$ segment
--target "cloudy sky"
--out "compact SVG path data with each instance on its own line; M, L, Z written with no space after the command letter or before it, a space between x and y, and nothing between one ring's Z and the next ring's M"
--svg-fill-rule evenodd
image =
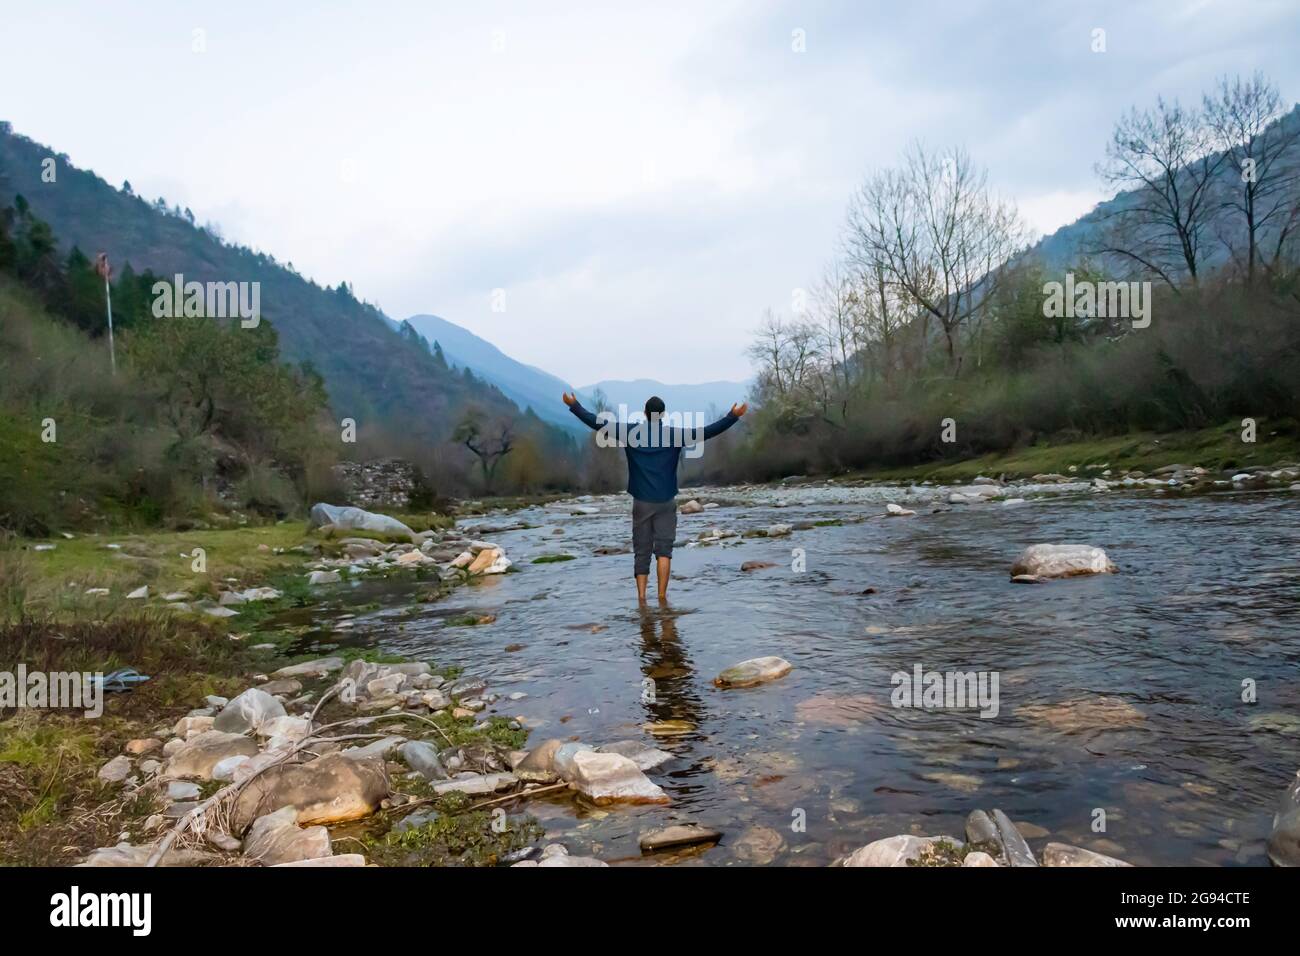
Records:
M463 325L514 355L580 385L604 378L648 377L678 383L748 376L745 346L765 307L789 312L793 290L810 286L834 252L847 197L869 170L892 162L911 139L964 145L1037 232L1052 232L1104 198L1094 170L1113 122L1125 108L1163 96L1192 101L1222 73L1265 70L1291 102L1300 97L1300 3L1238 0L854 2L458 3L21 3L2 0L6 40L0 63L0 119L114 182L191 208L228 238L272 253L325 284L346 280L395 318L430 311ZM1105 30L1105 52L1093 52L1095 30Z

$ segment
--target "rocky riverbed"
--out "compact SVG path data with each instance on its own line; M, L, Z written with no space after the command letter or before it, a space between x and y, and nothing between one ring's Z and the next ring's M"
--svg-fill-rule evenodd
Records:
M164 863L200 859L326 865L419 861L425 835L447 861L527 865L728 864L849 865L1255 865L1300 862L1285 792L1296 771L1300 697L1295 683L1300 467L1281 463L1248 473L1216 474L1185 465L1146 474L1039 475L1030 481L894 486L824 481L692 490L684 497L669 605L638 608L632 591L626 496L585 497L462 521L457 528L381 543L326 526L331 553L312 556L303 569L317 599L266 624L294 629L294 652L320 654L296 669L261 675L232 700L196 701L195 713L128 747L104 772L158 795L148 841L98 851L92 863L142 862L179 828ZM997 676L996 708L922 695L900 704L898 676L957 673ZM474 821L487 840L450 830L455 820ZM239 599L216 602L238 627ZM1074 551L1026 551L1035 545L1069 545ZM344 659L362 650L382 660Z

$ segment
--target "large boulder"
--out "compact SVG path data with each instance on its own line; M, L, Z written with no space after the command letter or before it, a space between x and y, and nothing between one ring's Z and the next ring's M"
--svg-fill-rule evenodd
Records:
M260 732L263 726L278 718L286 716L286 712L282 703L272 695L258 688L249 688L231 700L225 706L215 717L212 726L214 730L230 733L246 734Z
M387 535L399 536L414 540L416 536L415 532L399 520L388 516L367 511L360 508L317 503L310 511L310 526L314 528L332 525L337 529L352 530L360 530Z
M246 856L256 860L267 866L271 866L331 856L332 848L328 830L323 826L299 827L296 822L298 812L293 806L286 806L275 812L261 817L254 821L244 842L243 851Z
M1011 568L1011 576L1030 576L1041 579L1093 574L1114 573L1117 569L1103 549L1084 545L1052 544L1036 544L1028 547L1018 556Z
M254 740L241 734L233 734L212 730L198 734L186 741L170 757L165 770L170 777L207 780L213 779L213 769L220 763L228 758L239 756L252 757L258 753L258 746Z
M272 767L249 782L237 799L233 813L234 833L241 833L257 818L287 806L297 809L297 824L327 824L355 819L369 815L389 793L389 783L382 758L351 759L334 752L302 764L283 764Z

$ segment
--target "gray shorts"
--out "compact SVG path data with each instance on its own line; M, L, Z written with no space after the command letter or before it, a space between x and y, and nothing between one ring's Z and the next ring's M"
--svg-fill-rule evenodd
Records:
M634 499L632 512L634 565L636 575L647 575L649 571L651 554L657 557L671 558L677 523L677 510L675 500L660 502L651 502Z

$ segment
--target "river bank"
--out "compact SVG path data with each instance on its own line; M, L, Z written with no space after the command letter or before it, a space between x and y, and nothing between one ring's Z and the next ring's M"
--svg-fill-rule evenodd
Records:
M977 812L1002 810L1039 862L1099 862L1061 845L1132 863L1264 864L1272 812L1291 772L1297 705L1283 679L1296 609L1284 586L1296 574L1295 466L1274 461L1260 471L1221 472L1190 466L1156 474L1044 474L1036 481L896 485L836 480L691 490L699 507L683 506L670 607L638 609L629 599L625 496L588 496L481 511L414 544L308 532L299 524L203 534L65 540L24 558L49 563L28 591L41 599L77 590L77 617L106 621L150 619L127 647L175 646L174 662L116 656L112 662L157 670L156 678L114 700L93 732L60 740L49 719L87 730L92 722L56 717L5 727L6 768L25 767L14 793L28 797L4 823L7 860L39 863L42 844L64 863L104 848L100 862L130 862L163 834L184 814L234 781L168 780L164 767L242 694L270 685L296 732L342 675L365 688L349 702L326 700L310 730L330 735L380 735L314 743L312 753L372 746L388 791L359 783L370 811L351 821L263 824L269 843L324 850L355 863L551 863L735 863L977 865L1018 852L1008 830L994 847ZM1002 674L1002 719L890 707L890 673L922 664L927 670L978 667ZM1105 546L1120 573L1025 588L1010 584L1010 563L1023 547L1044 540ZM184 576L202 547L217 557L205 591L159 571L147 598L126 598L140 571L174 553ZM729 666L771 654L792 665L784 676L743 689L712 686ZM206 862L248 862L248 852L180 841ZM510 555L511 566L491 575L462 572L489 548ZM249 727L235 757L257 760L276 738ZM1267 690L1252 708L1238 700L1242 673ZM220 595L264 588L280 596L226 604ZM129 764L121 781L100 781L99 772L123 755ZM281 669L325 659L308 680ZM194 637L158 642L169 626ZM1092 830L1098 808L1108 829Z
M1120 474L1130 471L1150 472L1180 464L1202 467L1212 471L1248 470L1279 462L1300 460L1300 425L1291 418L1254 424L1249 420L1229 422L1210 428L1172 432L1137 432L1116 436L1072 441L1056 439L1021 448L979 456L900 467L884 467L848 476L857 479L891 481L968 481L982 474L1024 479L1040 473L1098 474L1108 469Z

